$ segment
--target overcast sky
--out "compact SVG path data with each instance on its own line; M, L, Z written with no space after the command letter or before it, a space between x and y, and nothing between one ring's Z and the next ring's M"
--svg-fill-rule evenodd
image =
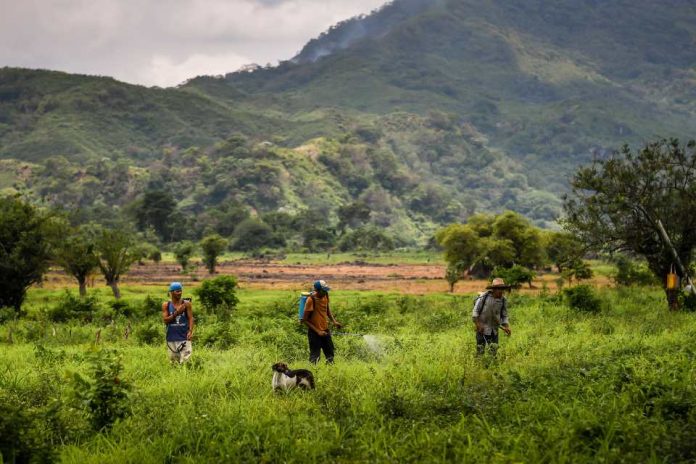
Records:
M382 5L387 0L0 0L0 67L7 66L59 70L74 73L112 76L119 80L143 85L174 86L189 78L202 74L215 75L234 71L243 65L251 63L266 64L288 59L295 55L306 42L339 21L370 11Z

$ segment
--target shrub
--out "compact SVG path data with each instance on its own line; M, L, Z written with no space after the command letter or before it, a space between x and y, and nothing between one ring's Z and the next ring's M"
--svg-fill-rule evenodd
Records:
M19 395L10 395L0 390L0 462L14 463L43 462L52 462L56 459L57 449L51 442L51 436L47 427L52 421L55 410L35 407Z
M154 345L164 340L164 333L161 326L154 324L150 324L148 325L142 326L137 329L135 334L136 338L140 344Z
M115 300L110 303L110 307L111 307L115 315L122 316L126 318L130 318L136 315L137 310L127 302L119 299L120 300Z
M90 359L92 377L88 379L76 373L74 377L76 384L75 391L78 398L86 409L94 431L100 431L110 428L116 420L126 417L128 413L128 392L131 387L119 377L122 370L121 359L114 351L103 350L95 353Z
M491 279L498 277L504 279L505 283L516 289L520 288L525 283L531 287L535 274L532 270L520 265L514 265L508 268L500 267L495 267L491 274Z
M629 286L633 285L644 286L657 284L657 279L644 263L639 263L623 255L620 255L615 258L615 263L617 267L617 273L614 277L615 284L622 286Z
M0 324L10 321L16 318L17 315L15 310L13 308L7 307L0 307Z
M601 309L601 300L594 289L588 285L577 285L579 286L568 288L563 291L564 297L567 303L571 308L579 311L595 313L599 312Z
M203 335L202 340L203 345L207 347L215 347L221 349L226 349L234 345L236 341L230 329L229 323L219 323L214 325Z
M236 307L238 300L235 293L235 289L237 285L237 281L235 277L231 276L222 276L212 279L204 280L201 285L194 291L200 299L202 305L208 312L212 312L216 310L223 310L223 314L229 313Z
M159 317L161 311L162 305L162 301L150 295L147 295L140 306L140 311L146 318L154 315Z
M95 295L90 295L83 297L79 297L66 290L62 297L59 298L57 304L48 312L48 316L51 321L58 322L65 322L71 320L79 320L85 322L92 321L96 313L100 308L100 303Z

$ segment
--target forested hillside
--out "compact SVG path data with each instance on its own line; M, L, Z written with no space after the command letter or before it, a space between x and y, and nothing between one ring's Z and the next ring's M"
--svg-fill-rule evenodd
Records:
M513 209L549 227L560 213L559 194L566 190L568 176L577 165L607 154L624 143L638 145L658 136L692 138L696 132L696 0L674 2L567 0L560 1L396 0L367 16L342 22L310 42L295 57L279 65L215 77L197 77L174 89L146 88L118 82L110 78L8 68L0 70L0 189L21 191L32 199L70 210L74 222L128 220L166 242L199 237L211 231L230 237L241 223L264 229L271 247L290 237L291 244L317 249L350 231L381 232L397 247L424 243L437 225L465 219L473 212Z

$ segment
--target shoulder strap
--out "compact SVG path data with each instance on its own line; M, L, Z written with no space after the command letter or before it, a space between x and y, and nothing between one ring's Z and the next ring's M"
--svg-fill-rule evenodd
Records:
M485 306L486 301L490 293L491 292L486 291L485 293L477 298L477 302L479 300L481 300L481 303L479 311L479 317ZM476 302L475 305L476 307Z

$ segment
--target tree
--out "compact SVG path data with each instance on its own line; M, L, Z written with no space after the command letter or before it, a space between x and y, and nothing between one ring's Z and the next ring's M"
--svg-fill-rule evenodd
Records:
M200 247L203 253L203 260L210 274L214 274L218 256L229 246L229 242L218 234L214 234L204 237L200 243Z
M176 261L180 264L182 268L182 272L185 272L187 270L189 263L191 257L195 251L196 246L192 241L185 240L176 244L174 248L174 253Z
M51 243L56 234L57 225L52 214L38 209L16 197L2 197L0 201L0 307L13 307L18 314L30 285L41 282L44 274L48 270L52 253Z
M79 287L79 293L81 297L86 296L86 285L88 277L99 267L99 259L96 252L96 246L94 236L83 227L69 230L66 237L56 245L55 260L66 272L77 280Z
M691 213L696 209L696 142L692 140L683 146L675 139L668 141L663 139L645 145L639 152L633 153L627 145L607 160L597 160L591 165L578 170L571 181L572 195L564 197L565 227L580 238L591 249L611 251L627 251L646 258L650 270L662 281L674 263L682 265L677 272L681 278L691 262L696 242L696 214ZM670 309L678 309L677 291L664 288Z
M470 226L461 224L452 224L437 231L435 237L439 245L443 248L446 262L454 269L467 269L474 265L480 257L482 249L481 239Z
M337 212L339 220L338 227L339 230L342 234L348 228L356 228L361 226L369 220L371 211L368 205L363 200L359 200L339 207Z
M152 226L155 230L160 238L166 242L170 241L172 234L172 230L175 225L172 220L176 209L176 202L171 193L163 189L151 189L146 191L142 199L136 208L135 213L140 230L145 230L148 226Z
M121 276L127 272L131 265L137 260L139 255L136 249L135 242L135 236L132 232L125 229L111 229L107 228L101 230L96 241L96 249L99 259L99 266L107 284L112 290L115 298L119 299L121 295L120 290L118 286Z
M449 292L453 294L455 284L461 279L463 272L467 270L462 268L456 264L448 264L445 275L445 279L447 280L449 287Z
M565 232L549 232L546 237L546 253L551 262L558 268L558 271L562 273L566 268L570 266L583 256L584 252L583 244L572 234Z
M510 266L517 264L530 268L536 268L542 265L545 258L539 229L531 225L529 221L521 215L512 211L507 211L496 217L493 227L493 237L499 240L509 240L515 252L512 262L507 263L499 262L493 263L496 265Z
M256 250L265 246L269 247L282 246L284 243L280 237L276 236L269 225L255 218L248 218L240 223L234 230L232 248L236 250L245 251L249 251Z

